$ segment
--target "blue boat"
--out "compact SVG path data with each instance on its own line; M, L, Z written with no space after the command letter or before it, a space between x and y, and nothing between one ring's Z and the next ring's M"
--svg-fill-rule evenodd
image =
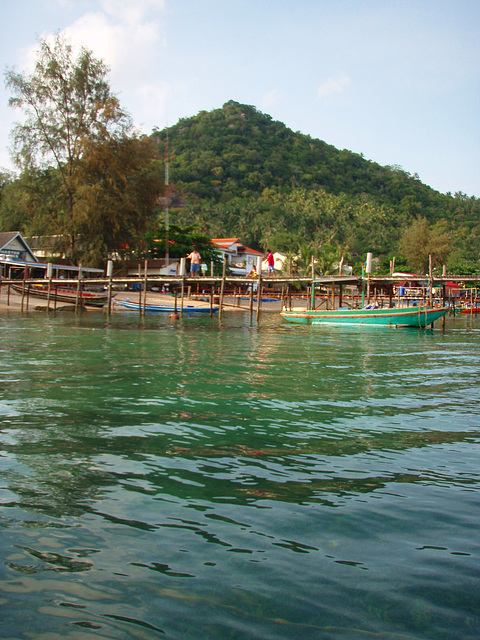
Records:
M147 304L144 305L140 303L127 300L114 300L115 304L129 310L139 312L145 310L146 313L172 313L174 312L187 314L196 313L216 313L220 309L217 307L212 307L204 305L200 306L188 305L183 305L182 311L179 306Z

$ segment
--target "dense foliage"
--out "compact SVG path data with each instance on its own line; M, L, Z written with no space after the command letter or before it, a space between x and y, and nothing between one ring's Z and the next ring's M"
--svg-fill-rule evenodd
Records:
M440 226L448 246L442 245L438 260L449 260L449 267L464 270L469 266L480 271L480 202L474 197L439 193L397 166L384 167L350 151L338 149L321 141L293 131L252 107L231 101L219 109L182 120L168 129L168 148L171 178L174 183L177 206L175 217L177 224L198 224L202 232L213 237L238 236L251 247L299 253L301 247L309 246L311 254L323 255L324 249L333 246L352 261L363 261L366 251L371 251L388 265L387 256L397 255L397 264L404 263L403 256L411 256L408 230L422 219L429 229ZM167 154L167 131L154 131L153 136L163 154ZM418 261L409 260L408 267L418 267ZM437 244L431 243L430 248L435 252Z

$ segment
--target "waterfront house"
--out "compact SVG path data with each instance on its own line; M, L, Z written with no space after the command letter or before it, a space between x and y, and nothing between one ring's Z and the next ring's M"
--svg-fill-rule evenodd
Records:
M47 263L41 263L27 242L18 231L0 233L0 275L7 279L40 278L46 277L47 267ZM52 264L52 274L53 278L78 278L79 267L61 264ZM104 271L101 269L82 267L82 275L88 275L92 277L103 275Z
M236 237L232 238L216 238L211 240L212 244L214 245L221 256L223 260L226 256L227 266L233 275L247 275L251 270L253 266L257 267L257 261L259 257L263 259L264 255L263 253L254 249L247 247Z

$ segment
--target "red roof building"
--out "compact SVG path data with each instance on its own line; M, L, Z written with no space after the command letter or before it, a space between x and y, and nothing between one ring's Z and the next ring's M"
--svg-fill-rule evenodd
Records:
M253 266L257 267L257 258L264 257L263 253L254 249L247 247L236 237L232 238L217 238L210 240L224 258L226 255L228 268L236 275L247 275L251 270Z

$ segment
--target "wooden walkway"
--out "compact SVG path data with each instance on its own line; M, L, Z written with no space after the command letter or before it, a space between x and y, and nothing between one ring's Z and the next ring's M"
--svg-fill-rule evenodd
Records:
M351 305L378 297L389 300L390 307L395 296L393 292L394 286L398 286L399 277L387 276L292 276L281 275L269 276L263 274L253 277L227 275L225 266L223 276L200 276L196 277L172 275L167 276L149 275L146 267L142 275L139 268L139 276L115 276L62 279L52 278L13 280L3 279L1 285L8 288L8 297L10 293L9 284L23 285L22 306L25 294L27 298L27 309L30 285L47 285L52 288L66 286L77 290L76 307L81 306L80 299L82 289L102 289L107 292L108 301L105 307L106 312L111 314L114 294L127 288L138 292L140 312L145 313L147 291L168 292L180 299L179 310L183 310L183 301L187 298L195 298L219 304L219 317L230 298L248 298L248 309L252 317L254 312L258 321L262 308L262 297L278 298L287 307L291 308L295 298L302 297L307 306L313 307L325 305L327 309L343 305L349 297ZM480 281L480 276L418 275L416 279L429 283L430 292L435 288L442 287L442 302L446 303L446 293L445 286L447 282L473 283ZM350 288L347 296L346 287Z

